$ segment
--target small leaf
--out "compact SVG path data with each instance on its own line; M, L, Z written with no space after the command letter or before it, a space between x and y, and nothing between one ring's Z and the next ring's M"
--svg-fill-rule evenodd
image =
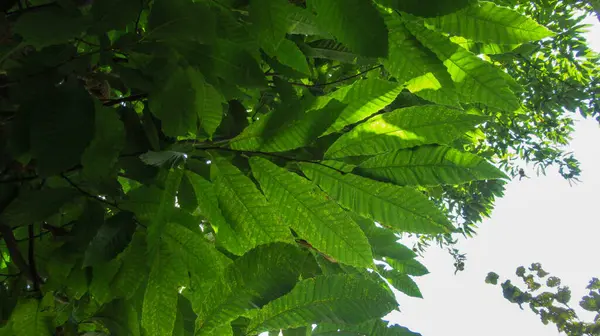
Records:
M450 147L438 146L422 146L411 149L401 150L372 157L361 163L355 171L357 174L400 185L452 185L461 184L471 181L497 179L508 179L507 175L490 163L474 154L459 151Z
M136 228L136 224L132 213L128 212L121 212L104 221L105 222L99 229L96 235L90 243L85 253L84 260L84 267L94 265L111 260L126 248L130 241Z
M261 309L251 322L248 329L253 332L268 330L285 329L299 327L314 323L336 323L355 324L382 317L396 306L393 296L377 283L368 278L358 275L349 275L321 276L300 281L289 294L271 302Z
M404 274L415 276L422 276L430 273L429 272L428 269L418 261L414 259L398 260L386 258L386 262L397 271Z
M390 282L391 285L398 290L409 296L414 297L422 298L422 295L416 283L407 275L392 269L393 270L384 270L384 266L378 265L379 273Z

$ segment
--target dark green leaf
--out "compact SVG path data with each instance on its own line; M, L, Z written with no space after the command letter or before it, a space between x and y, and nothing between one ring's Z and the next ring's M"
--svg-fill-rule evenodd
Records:
M136 224L132 213L128 212L121 212L107 219L103 225L99 229L96 235L90 243L85 253L84 262L84 266L90 266L109 261L115 257L126 248L130 242L136 228Z

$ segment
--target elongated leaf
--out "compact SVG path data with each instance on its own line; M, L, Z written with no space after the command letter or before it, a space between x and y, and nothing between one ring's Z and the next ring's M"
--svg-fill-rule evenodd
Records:
M274 50L278 48L280 44L284 39L286 34L292 27L293 23L287 19L288 15L292 12L291 5L286 1L256 0L250 0L250 19L252 22L252 27L260 42L263 46Z
M136 224L132 213L128 212L121 212L106 220L90 243L85 253L84 261L83 262L84 266L90 266L111 260L124 250L131 240L134 232L136 228Z
M0 217L3 221L12 227L24 226L36 222L43 220L59 211L60 208L68 202L81 195L78 191L68 188L58 188L54 189L43 189L21 194L5 208Z
M473 41L498 43L503 44L517 44L541 39L554 35L551 31L537 23L532 19L508 8L499 6L491 2L481 1L457 12L443 16L426 20L427 23L434 25L443 31L454 35L458 35Z
M357 335L380 336L421 336L419 333L415 333L404 327L396 325L390 326L384 321L380 319L377 319L356 325L338 324L319 324L313 331L312 336L336 336Z
M392 259L386 258L386 262L397 271L404 274L416 276L422 276L428 274L429 272L425 266L415 259L399 260Z
M310 0L308 3L309 8L314 8L317 14L317 23L324 30L335 36L338 40L346 45L352 50L361 55L371 57L385 57L387 54L387 32L383 20L370 1L364 0L346 0L342 2L335 0Z
M216 193L213 184L208 181L199 175L191 172L186 172L186 179L191 185L194 191L194 197L196 198L197 204L202 215L206 217L215 232L217 238L217 242L222 245L231 252L237 255L241 255L252 248L252 243L234 231L234 230L224 217L219 207Z
M278 205L282 215L292 228L298 233L300 238L304 239L319 251L340 262L359 267L369 267L373 263L369 243L360 228L348 214L338 205L317 189L311 182L264 159L255 157L250 160L253 173L270 202Z
M310 69L306 57L298 46L293 42L289 40L285 39L278 44L277 48L268 49L264 50L271 56L277 59L281 63L301 73L306 75L310 75Z
M192 76L191 78L192 84L196 94L195 103L195 107L201 126L210 138L214 133L220 124L223 116L223 105L225 102L219 91L216 90L213 86L209 84L200 76Z
M313 164L301 163L302 171L312 180L342 205L360 215L372 219L385 226L400 232L429 233L439 233L452 231L452 226L444 214L422 194L414 189L407 187L401 187L386 183L379 182L351 174L341 174L331 169Z
M272 205L268 203L252 181L226 159L221 157L216 157L211 163L211 175L214 181L220 208L225 218L237 234L250 243L251 247L271 242L291 240L289 229L281 219Z
M306 56L314 58L321 58L335 60L345 63L352 64L363 62L367 62L368 59L355 53L340 43L333 40L318 40L308 44L304 51Z
M399 272L396 270L384 270L383 266L378 265L378 269L380 274L389 281L392 286L398 290L409 296L414 297L422 298L422 295L416 283L406 274Z
M428 17L435 17L452 13L461 9L467 6L474 1L472 0L455 0L451 1L439 0L377 0L377 2L381 4L403 12L409 13L417 16Z
M152 10L148 18L148 32L150 37L161 40L180 41L196 41L202 43L209 43L214 41L216 37L216 20L209 7L205 2L192 2L184 0L158 0L153 2Z
M397 83L386 81L374 77L368 79L355 82L346 94L342 98L342 103L348 104L339 117L329 129L324 133L327 134L343 130L345 126L353 124L362 120L376 113L388 105L392 103L397 96L402 91L403 87ZM334 98L341 93L336 91L332 96Z
M148 273L147 258L146 237L138 231L133 237L131 242L124 252L118 256L118 259L121 263L119 270L111 280L110 287L117 297L130 298L134 295L141 284L146 280L146 276Z
M162 241L152 256L152 262L143 302L141 323L147 334L152 335L171 335L173 331L176 317L178 298L177 293L181 286L185 286L188 277L186 268L180 253L176 253L172 247Z
M376 226L372 220L356 215L351 215L361 227L368 239L374 253L375 254L380 257L393 258L401 260L410 259L414 258L417 255L410 249L398 242L399 238L391 231L385 228Z
M10 335L21 336L37 335L42 336L49 336L53 335L52 321L51 318L42 311L41 303L42 302L34 298L26 299L19 302L11 314L10 320L12 323L12 329L13 333Z
M345 107L345 105L336 100L330 100L323 108L311 111L305 113L299 105L294 107L287 105L282 106L272 114L264 117L250 126L230 143L231 148L239 150L259 150L269 152L278 152L285 151L308 145L323 133L338 117Z
M199 317L198 330L199 335L215 335L217 329L228 324L248 310L258 308L270 301L287 293L292 289L298 278L300 269L298 265L309 253L289 244L279 243L262 245L250 251L234 261L226 270L223 278L209 289L206 296L194 296L191 301Z
M453 84L451 78L442 62L429 50L422 45L406 28L401 18L397 15L387 15L386 22L389 32L389 51L388 56L384 63L385 68L395 77L398 82L405 83L411 79L429 74L428 78L430 82L427 88L434 89L438 89L443 86L453 88ZM410 92L416 91L413 87Z
M479 123L484 121L485 117L466 113L462 111L437 105L426 105L405 108L374 117L356 127L351 131L341 136L327 151L325 155L328 158L338 158L348 156L371 155L384 153L398 149L413 147L419 145L436 143L447 144L473 128Z
M94 137L89 145L85 150L82 156L83 173L91 179L97 179L109 175L117 162L120 153L125 143L125 131L124 126L118 115L114 109L103 107L96 103L95 124L95 130Z
M505 80L499 69L456 44L452 43L449 39L441 34L425 28L421 23L407 22L407 28L418 38L420 42L431 50L443 61L456 85L458 92L468 101L482 103L492 107L511 112L519 108L519 101Z
M464 152L446 146L422 146L411 149L397 151L373 157L361 163L356 170L357 174L401 185L431 185L462 184L470 181L508 178L503 172L485 160L473 154Z
M355 324L383 316L396 306L394 298L377 283L370 279L359 275L335 275L331 276L321 276L300 281L290 293L265 305L252 320L248 329L252 331L259 331L294 328L313 323L323 323L321 322Z

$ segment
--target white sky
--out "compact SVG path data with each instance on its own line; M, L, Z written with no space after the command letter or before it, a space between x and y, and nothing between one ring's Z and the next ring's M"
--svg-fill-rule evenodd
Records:
M467 253L466 270L454 275L453 260L445 250L431 247L422 261L430 271L430 275L415 278L425 299L415 299L403 295L399 297L401 313L390 315L391 320L425 336L481 336L531 335L542 336L555 336L559 334L554 325L544 326L537 316L525 305L523 311L503 298L501 287L485 284L484 279L489 270L501 275L501 281L508 277L517 285L523 284L515 275L516 268L521 265L527 266L534 262L540 262L546 271L561 278L572 289L572 306L577 306L582 295L586 294L585 287L592 277L600 277L600 264L597 259L600 233L600 220L597 212L600 205L600 128L595 120L583 120L577 122L573 140L570 147L582 165L582 182L571 187L554 169L549 169L546 176L511 181L507 186L505 196L496 202L496 207L490 219L481 224L475 238L461 241L458 246L462 253ZM594 16L585 21L594 25L587 37L594 50L600 52L600 25ZM579 314L583 317L589 318L590 314Z

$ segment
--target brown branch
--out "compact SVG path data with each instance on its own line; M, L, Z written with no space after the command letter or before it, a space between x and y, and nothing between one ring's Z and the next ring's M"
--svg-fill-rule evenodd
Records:
M64 174L62 173L59 175L69 184L78 191L87 197L95 200L110 206L118 209L121 210L116 203L111 202L98 196L92 194L86 191L76 184Z
M33 276L32 279L34 292L39 292L40 288L39 287L39 282L40 278L37 272L35 260L35 255L34 246L35 242L34 233L34 228L33 224L28 224L28 231L29 243L28 250L29 268L30 272Z

